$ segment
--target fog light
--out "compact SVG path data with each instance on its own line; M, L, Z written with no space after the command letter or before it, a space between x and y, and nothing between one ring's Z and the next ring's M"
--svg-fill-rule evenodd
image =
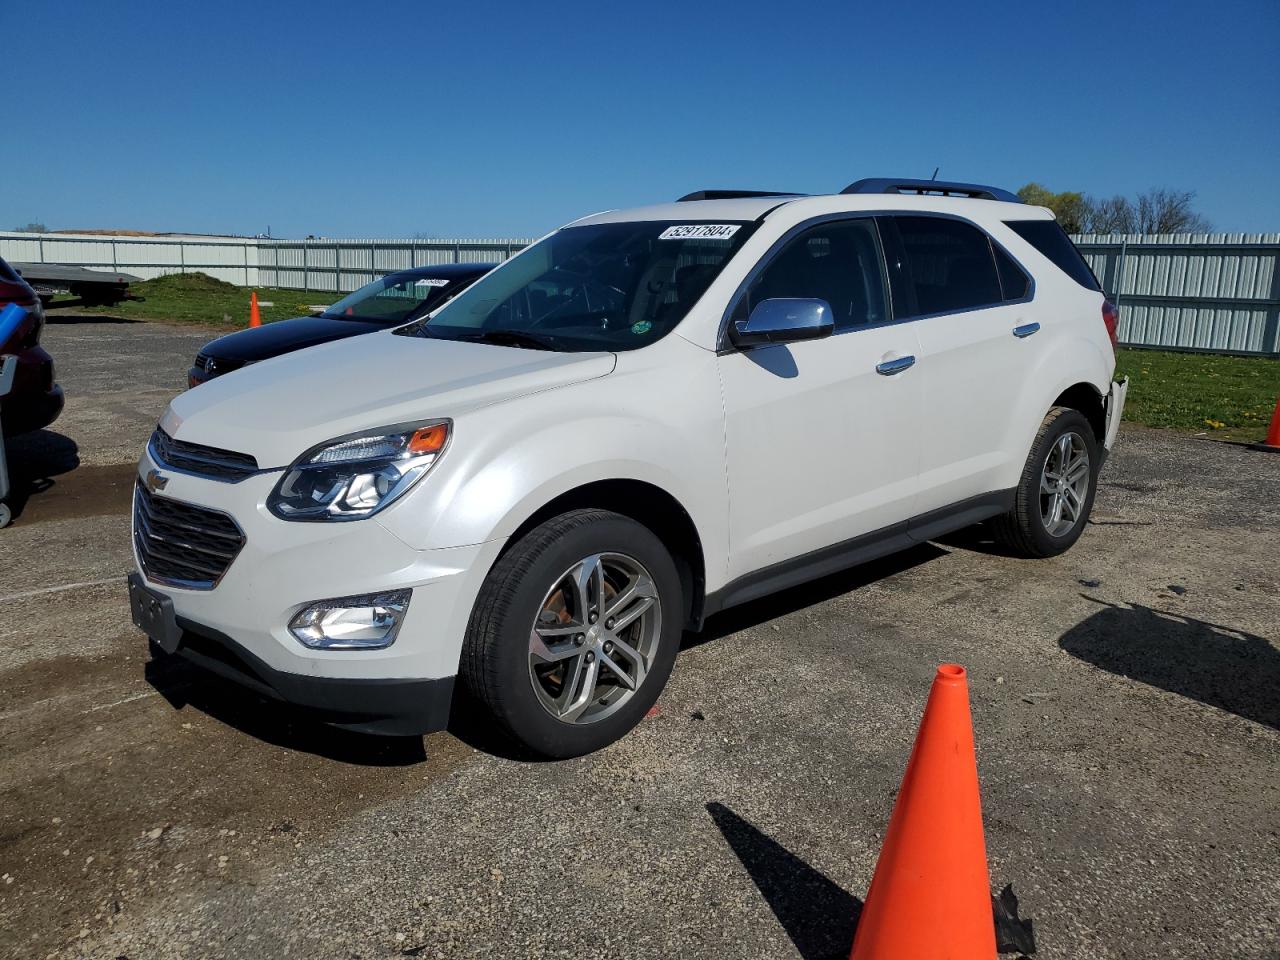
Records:
M306 647L314 649L348 650L385 648L394 642L411 597L410 589L318 601L308 606L293 618L289 626L291 634Z

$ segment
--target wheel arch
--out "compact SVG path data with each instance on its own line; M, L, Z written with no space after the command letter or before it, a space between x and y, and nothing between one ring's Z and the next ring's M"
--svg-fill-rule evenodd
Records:
M701 622L705 599L706 567L702 539L690 514L675 496L655 484L636 479L615 478L587 482L556 495L529 514L513 531L495 562L528 532L552 517L577 509L604 509L625 516L643 525L657 535L670 552L680 576L684 597L685 626L696 628Z
M1103 446L1106 435L1106 415L1105 398L1095 385L1089 382L1079 382L1061 391L1050 407L1059 406L1071 408L1080 411L1089 422L1099 447Z

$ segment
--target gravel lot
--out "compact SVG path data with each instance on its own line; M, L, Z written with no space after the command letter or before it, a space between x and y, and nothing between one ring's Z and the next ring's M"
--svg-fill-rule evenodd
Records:
M1000 556L974 531L726 613L689 637L659 711L619 745L578 761L533 764L514 759L463 716L455 733L380 741L323 728L182 668L155 670L127 614L128 506L133 461L206 331L55 316L46 335L70 399L56 429L11 444L29 494L16 525L0 536L0 955L9 957L631 957L844 958L936 663L955 659L969 668L993 888L1012 883L1035 927L1039 958L1280 958L1280 600L1280 457L1151 430L1126 429L1105 472L1092 527L1067 556L1037 563Z

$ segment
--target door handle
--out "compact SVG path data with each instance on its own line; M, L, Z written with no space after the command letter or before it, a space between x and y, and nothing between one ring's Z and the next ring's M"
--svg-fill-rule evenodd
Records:
M915 364L916 357L908 355L884 361L880 363L876 366L876 372L885 376L891 376L903 372Z
M1026 338L1034 334L1040 330L1040 324L1036 322L1029 323L1020 325L1014 328L1012 332L1015 337L1020 338Z

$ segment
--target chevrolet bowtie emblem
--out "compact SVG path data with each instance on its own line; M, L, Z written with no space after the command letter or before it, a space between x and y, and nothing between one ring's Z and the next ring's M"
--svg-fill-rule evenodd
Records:
M145 483L148 489L153 493L157 491L162 490L167 486L168 478L155 469L151 469L146 475L145 479Z

